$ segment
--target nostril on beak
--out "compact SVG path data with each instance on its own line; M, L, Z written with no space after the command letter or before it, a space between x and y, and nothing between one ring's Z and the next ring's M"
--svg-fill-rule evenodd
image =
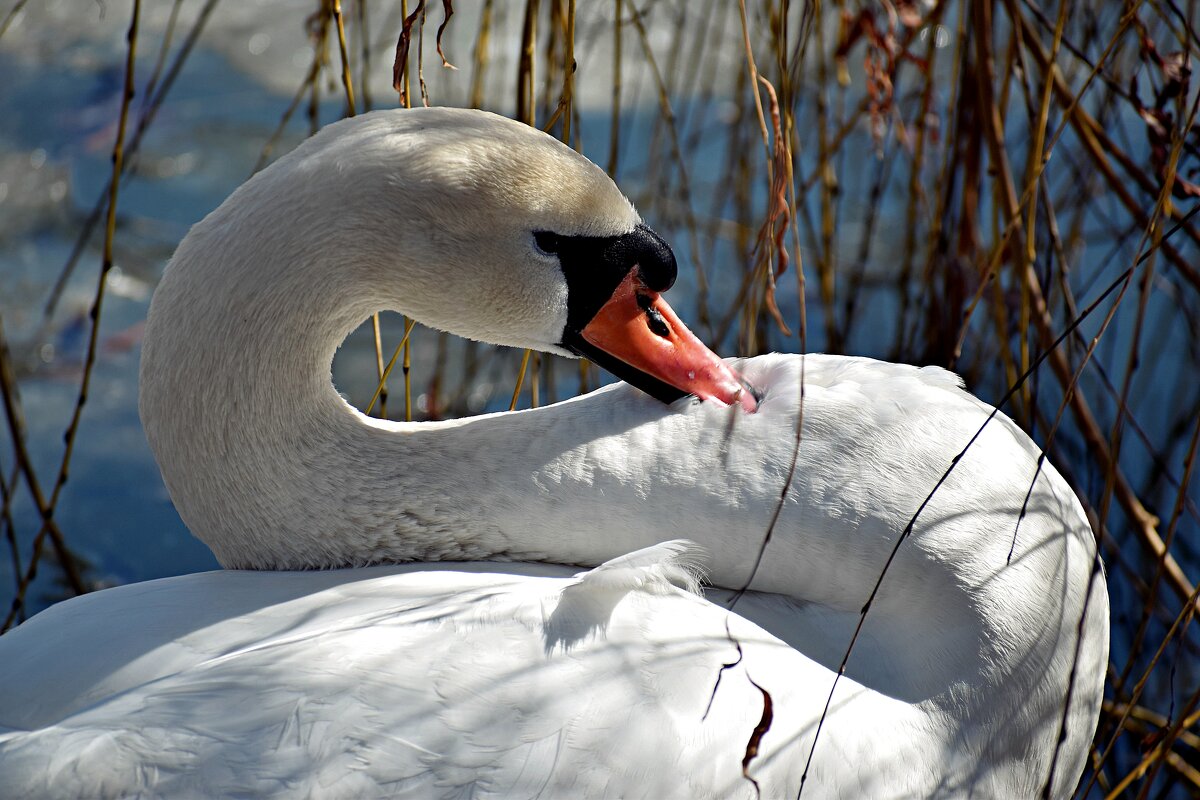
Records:
M636 298L637 305L645 312L649 329L655 334L663 338L669 338L672 330L663 316L654 305L655 298L647 294L637 293Z
M648 326L653 333L663 338L669 338L670 332L670 327L657 309L652 307L646 310L647 322Z

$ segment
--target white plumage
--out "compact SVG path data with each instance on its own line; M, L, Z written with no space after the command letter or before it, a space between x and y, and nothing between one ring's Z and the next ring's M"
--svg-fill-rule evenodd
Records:
M556 351L567 299L561 276L531 247L530 230L606 236L633 228L637 214L593 165L539 133L484 113L438 110L376 113L332 126L241 188L183 242L153 301L143 357L142 418L181 516L228 567L357 567L320 572L212 572L106 590L54 606L0 640L0 783L14 796L563 797L795 797L834 676L864 603L901 531L990 411L945 371L826 356L766 356L742 363L748 381L766 391L757 413L687 400L667 407L622 384L536 411L418 425L367 420L336 397L328 365L344 334L372 311L390 307L463 334ZM1107 651L1107 597L1090 527L1068 486L1012 421L998 414L934 495L888 571L822 726L803 797L1031 797L1048 781L1074 664L1064 740L1055 763L1051 796L1067 794L1081 772L1098 713ZM792 459L802 366L805 390L799 459L779 521L756 573L750 575ZM742 763L770 696L770 722L744 775ZM722 604L754 577L732 614ZM693 595L699 569L716 588ZM1023 499L1036 478L1025 519L1016 527Z

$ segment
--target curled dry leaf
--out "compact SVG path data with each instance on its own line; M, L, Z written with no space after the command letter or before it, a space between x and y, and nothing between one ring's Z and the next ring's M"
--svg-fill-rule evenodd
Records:
M442 23L438 27L436 35L436 49L444 68L456 70L457 67L450 63L444 53L442 44L443 34L449 23L450 19L453 14L452 0L442 0L444 15Z
M762 738L770 729L773 719L773 702L770 693L751 679L750 683L762 694L763 702L763 710L759 722L753 730L747 743L742 763L743 776L754 785L756 792L761 795L759 784L749 773L749 765L758 754Z
M767 216L758 234L756 245L768 263L766 271L768 284L765 296L767 309L786 337L792 333L784 320L775 299L776 281L786 270L790 260L784 240L791 217L791 213L787 197L787 190L790 174L790 144L783 134L780 107L776 92L770 81L760 75L759 80L767 92L772 123L774 143L769 204ZM772 248L775 253L777 266L773 271L769 266Z
M404 78L407 67L408 55L410 48L412 27L425 11L425 0L418 0L416 7L405 19L397 42L393 67L393 89L400 93L400 105L409 105L404 88ZM451 0L442 0L444 17L436 32L436 49L444 68L457 69L445 56L442 43L444 33L454 12Z
M895 76L899 65L903 60L910 62L923 72L928 72L929 66L926 60L910 53L901 44L896 34L901 26L911 30L919 27L926 21L919 12L918 3L907 1L886 5L886 21L881 28L877 23L877 13L871 8L861 9L856 15L843 10L838 45L834 53L840 82L844 85L850 83L845 61L850 51L861 39L866 42L863 64L871 130L877 149L881 149L887 120L893 109Z

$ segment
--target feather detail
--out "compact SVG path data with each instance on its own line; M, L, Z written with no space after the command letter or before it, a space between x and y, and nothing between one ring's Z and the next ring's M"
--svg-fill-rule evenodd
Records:
M557 646L567 650L582 641L601 634L606 630L614 608L630 592L636 591L663 596L679 588L698 595L703 574L704 550L694 543L683 539L659 543L609 560L591 570L576 574L577 580L559 592L557 606L547 615L544 627L545 652L552 653Z
M609 560L594 568L576 575L580 580L563 591L564 598L571 591L605 590L625 592L635 590L664 595L673 586L695 594L700 593L700 584L705 577L704 562L707 558L704 549L690 540L679 539L658 543Z

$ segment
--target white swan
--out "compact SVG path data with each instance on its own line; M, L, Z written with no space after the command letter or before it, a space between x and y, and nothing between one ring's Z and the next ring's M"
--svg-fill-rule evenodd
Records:
M741 363L748 383L764 391L755 414L717 402L661 403L624 384L538 410L424 425L381 422L354 412L332 389L329 366L336 347L372 311L391 308L467 337L552 351L613 347L663 380L636 378L668 400L671 383L754 409L731 372L694 347L650 289L669 286L675 261L602 171L544 134L483 112L435 109L375 113L333 124L243 186L184 239L153 300L143 351L141 408L144 423L178 512L228 568L359 567L329 571L213 572L110 589L56 605L0 639L0 785L7 796L567 797L796 797L808 764L803 797L1018 797L1067 795L1080 775L1098 715L1107 650L1107 595L1088 522L1066 483L1006 416L992 419L929 502L891 564L812 749L832 681L862 607L903 528L990 412L944 370L813 355L804 360L803 441L785 505L756 572L755 557L787 478L799 408L800 357L768 356ZM690 593L699 562L715 587L753 586L731 614L723 605L730 592ZM654 349L675 342L691 365ZM1032 481L1026 518L1016 519Z

